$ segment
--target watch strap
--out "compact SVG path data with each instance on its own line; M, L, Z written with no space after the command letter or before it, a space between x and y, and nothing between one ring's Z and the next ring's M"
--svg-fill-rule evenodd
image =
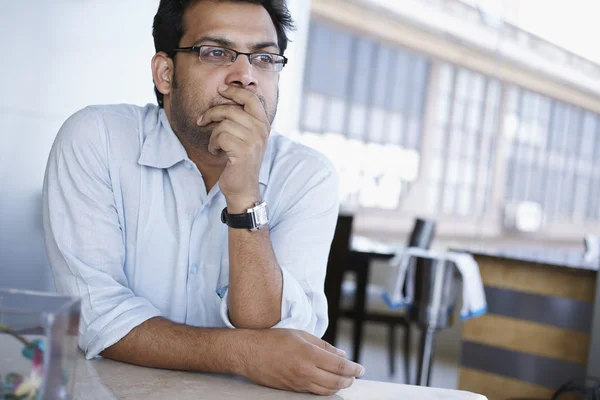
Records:
M227 213L227 208L223 208L221 215L221 221L231 228L244 229L249 229L253 228L252 223L252 217L250 213L235 214L231 214Z

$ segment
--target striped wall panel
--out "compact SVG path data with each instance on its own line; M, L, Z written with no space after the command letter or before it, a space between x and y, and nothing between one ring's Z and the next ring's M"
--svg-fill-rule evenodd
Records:
M596 272L516 261L483 256L477 256L485 288L489 314L464 322L462 336L459 382L459 389L483 394L490 400L504 400L521 398L536 399L549 399L558 387L572 378L584 376L588 357L596 278Z
M562 268L548 265L484 256L475 256L479 264L482 277L486 286L509 289L520 292L550 296L569 298L582 301L593 302L595 297L596 275L595 271L577 269L573 268Z
M544 399L549 400L554 392L553 390L519 380L464 367L461 367L459 371L459 381L461 382L461 389L467 390L487 396L488 400L521 398L532 399ZM463 387L466 383L467 388Z

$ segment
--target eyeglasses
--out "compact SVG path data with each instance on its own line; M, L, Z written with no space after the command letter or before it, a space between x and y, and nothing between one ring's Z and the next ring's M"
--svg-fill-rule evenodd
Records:
M201 62L207 64L225 66L231 65L237 60L238 56L243 55L247 56L250 64L258 69L273 72L280 72L287 63L288 59L281 55L266 52L246 53L223 47L203 45L201 46L184 47L174 49L175 52L196 52Z

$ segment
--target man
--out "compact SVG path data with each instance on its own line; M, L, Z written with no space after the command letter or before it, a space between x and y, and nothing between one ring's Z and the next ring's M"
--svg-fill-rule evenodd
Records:
M60 131L51 152L44 182L44 225L47 250L58 291L82 298L82 313L79 344L89 358L101 356L143 366L236 374L270 387L329 395L349 386L365 369L345 359L342 352L319 339L327 326L326 301L323 291L326 262L338 210L337 177L330 163L318 153L269 131L277 106L279 72L285 64L286 31L292 25L288 10L282 0L161 0L154 22L155 55L152 60L152 70L159 107L150 104L143 108L128 105L87 107L69 118Z

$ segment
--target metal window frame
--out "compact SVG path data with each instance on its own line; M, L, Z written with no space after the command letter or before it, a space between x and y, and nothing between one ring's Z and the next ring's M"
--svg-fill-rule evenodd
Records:
M431 59L409 51L397 45L391 45L386 41L375 36L366 34L362 35L354 33L323 20L312 20L310 29L308 44L314 47L316 42L314 38L320 28L331 30L329 41L335 42L334 38L336 34L346 35L350 37L350 49L348 59L349 64L345 87L343 103L344 107L341 135L349 139L356 139L362 141L365 145L369 143L392 144L405 147L412 141L416 142L410 147L421 154L422 150L425 109L428 94L427 90L431 77ZM398 142L391 142L388 117L383 120L383 131L380 138L373 140L369 128L373 118L375 93L373 85L366 87L366 98L364 102L365 116L359 135L350 134L351 113L353 108L358 79L356 73L358 66L352 59L356 56L360 40L363 40L369 44L370 59L367 82L372 82L379 68L381 50L385 48L391 52L390 66L385 70L392 76L391 80L394 84L403 76L408 85L402 92L403 110L397 110L393 107L382 107L386 112L399 113L404 116L403 127L403 133L400 137ZM299 127L301 131L315 131L304 124L310 118L308 114L307 94L315 92L310 88L314 86L315 68L314 62L306 61L305 66L305 72L308 76L304 79L303 90L304 97L300 107L301 118ZM409 111L415 107L414 90L420 90L418 109L418 116L420 120L418 132L408 136L409 118ZM316 133L323 135L327 129L331 112L332 102L326 101L319 123L315 125L319 128ZM383 92L386 104L393 104L394 85L387 84ZM416 72L416 65L423 69L423 77L420 88L416 87L413 77ZM407 61L406 69L398 74L398 60L400 56L405 57ZM317 92L328 100L332 99L334 95ZM411 186L407 190L403 190L400 201L405 197ZM329 47L335 46L335 43L329 43Z
M450 109L444 130L444 137L449 150L450 139L462 141L465 137L474 136L476 141L475 148L480 150L484 141L484 129L487 119L485 112L489 101L488 94L490 81L495 78L453 64L451 87L448 97ZM449 183L447 173L443 175L440 184L440 196L437 206L437 211L447 215L458 215L460 192L464 190L470 190L471 205L476 206L477 199L481 198L483 203L481 207L480 215L475 215L475 217L483 215L487 209L489 197L487 192L491 189L491 181L487 180L483 195L478 194L480 189L478 184L482 169L481 157L477 155L471 157L460 153L452 155L448 150L442 158L443 169L447 172L450 160L459 159L459 170L464 171L466 162L473 164L476 171L473 184L468 185L464 182ZM475 83L475 73L480 75L484 85L481 104L475 105L476 102L473 97L467 95L464 99L457 99L457 84L460 71L464 71L467 75L467 88L466 93L471 93L471 89ZM473 107L481 107L481 116L478 122L478 127L471 129L467 129L467 111ZM465 112L457 126L453 121L456 106L460 100L464 104ZM450 185L455 188L452 210L447 213L442 207L450 194ZM488 158L488 163L485 173L490 177L494 156ZM450 137L456 128L461 132L460 138ZM501 117L499 114L495 120L497 129ZM498 80L500 93L502 92L502 83ZM498 135L491 134L492 139ZM495 106L499 109L499 103Z

